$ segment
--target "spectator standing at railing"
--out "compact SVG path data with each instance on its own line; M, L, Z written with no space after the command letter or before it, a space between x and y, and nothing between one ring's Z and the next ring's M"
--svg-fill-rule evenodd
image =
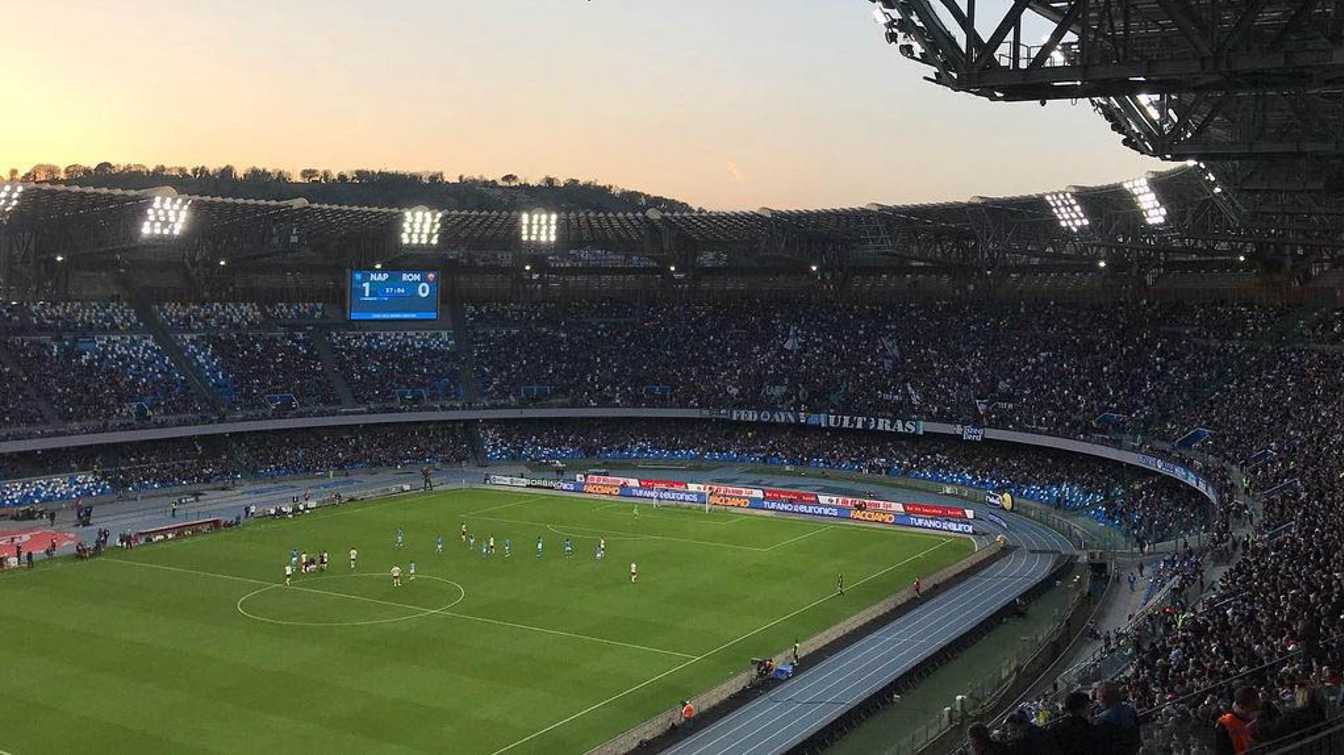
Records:
M1235 694L1232 710L1220 717L1215 726L1215 755L1239 755L1248 751L1253 745L1251 726L1260 707L1259 693L1252 687L1246 686L1238 689Z
M1134 707L1121 698L1120 688L1115 683L1105 683L1101 688L1098 697L1101 708L1094 720L1100 740L1108 743L1107 751L1119 755L1133 755L1139 751L1142 745L1142 737L1138 715Z
M1064 700L1064 715L1049 731L1049 743L1050 751L1062 755L1092 755L1097 749L1096 729L1087 716L1091 703L1087 694L1078 690L1069 694Z
M993 739L987 726L983 723L977 723L970 726L968 730L968 736L972 755L1006 755L1009 751L1005 745Z

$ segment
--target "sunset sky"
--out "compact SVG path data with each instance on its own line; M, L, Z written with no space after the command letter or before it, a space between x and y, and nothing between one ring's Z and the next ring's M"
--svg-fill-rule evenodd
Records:
M964 199L1122 180L1162 166L1126 150L1086 103L1006 104L955 94L920 79L930 70L906 60L883 41L866 0L405 0L383 3L312 0L152 3L50 0L6 7L0 86L0 169L25 171L35 163L129 163L287 168L441 170L447 173L592 179L679 198L708 208L811 207ZM1002 0L981 0L982 19L1000 6Z

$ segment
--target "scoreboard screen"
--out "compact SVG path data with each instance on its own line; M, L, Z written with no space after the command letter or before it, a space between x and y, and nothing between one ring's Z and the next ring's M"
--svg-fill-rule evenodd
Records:
M355 270L350 273L349 320L438 320L438 273L430 271L407 271Z

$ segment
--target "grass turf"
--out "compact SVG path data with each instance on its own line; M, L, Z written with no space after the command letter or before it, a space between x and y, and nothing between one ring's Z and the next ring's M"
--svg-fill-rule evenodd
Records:
M112 554L89 563L63 559L0 577L0 666L6 670L8 701L0 707L0 751L21 755L129 750L145 753L261 752L582 752L746 668L750 657L778 652L970 553L967 540L914 532L642 504L636 516L633 503L471 489L352 504L291 520L260 521L226 533ZM280 585L291 547L331 552L330 570ZM477 536L495 535L499 553L488 559L460 543L457 529L463 520ZM387 570L416 560L418 577L394 589ZM593 558L598 535L608 537L605 563ZM358 570L350 571L345 553L353 545L360 552ZM560 549L565 534L573 538L576 553L567 559ZM836 572L846 575L846 595L835 595ZM392 546L398 526L407 533L404 550ZM629 583L630 561L639 564L639 583ZM436 556L433 540L444 535L446 552ZM512 538L512 557L502 557L503 539ZM535 558L536 537L544 537L544 556Z

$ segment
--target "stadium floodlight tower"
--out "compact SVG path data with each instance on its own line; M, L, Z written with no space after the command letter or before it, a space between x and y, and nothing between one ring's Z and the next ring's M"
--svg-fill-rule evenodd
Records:
M529 212L520 213L520 239L526 245L543 245L547 246L555 244L557 240L558 213L540 210Z
M434 247L438 245L442 212L432 210L423 206L417 206L404 212L402 221L401 238L401 244L405 247Z
M20 196L25 188L20 184L6 183L0 186L0 220L2 220L17 206Z
M1125 188L1130 192L1143 215L1145 222L1149 225L1161 225L1166 222L1167 211L1158 198L1150 185L1147 176L1124 181Z
M147 241L163 241L181 236L188 220L191 200L187 198L178 196L176 191L170 187L160 187L146 192L154 198L147 208L141 227L141 238Z
M1065 228L1072 232L1077 233L1091 224L1072 190L1063 192L1049 193L1045 195L1045 200L1050 207L1061 227Z

